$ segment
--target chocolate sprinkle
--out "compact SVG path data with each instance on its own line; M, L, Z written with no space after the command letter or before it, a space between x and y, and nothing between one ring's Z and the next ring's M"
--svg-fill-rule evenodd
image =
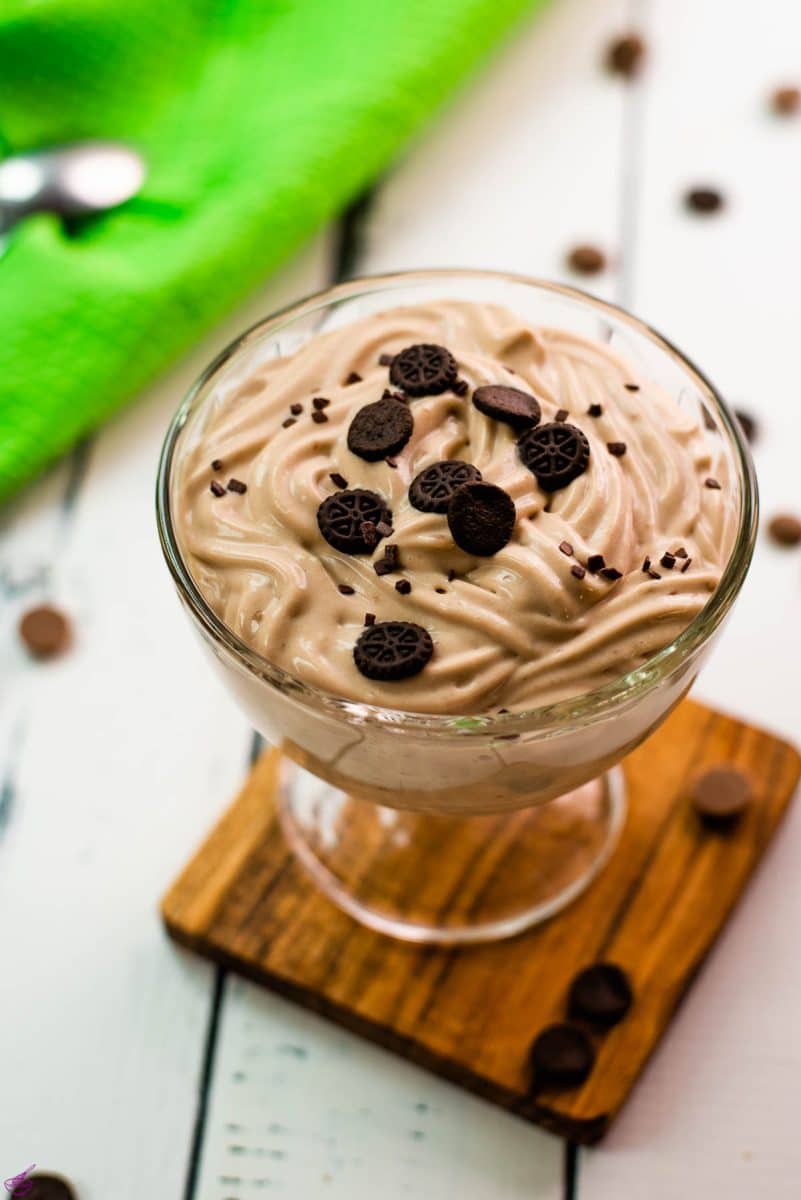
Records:
M418 674L430 660L434 649L432 640L428 632L417 624L400 621L389 621L374 624L360 634L353 651L356 668L368 678L380 681L398 681Z
M368 627L374 626L376 621L376 615L371 612L366 612L364 620L364 625Z
M676 560L675 556L665 551L660 560L660 564L667 569L672 570L675 565Z
M566 257L567 266L576 273L590 275L602 272L606 266L606 257L600 249L590 244L581 244L571 248Z
M647 573L651 579L655 580L659 580L663 577L659 573L652 569L649 569Z
M572 544L564 540L559 544L559 550L565 555L569 557L573 555L574 551Z
M332 472L329 476L333 483L340 489L348 489L348 481L338 472Z
M571 568L571 573L576 579L581 580L585 578L586 574L586 569L578 564L574 564Z
M228 483L227 487L228 491L239 494L245 494L247 490L247 485L243 482L235 478L231 478Z
M339 584L338 587L339 592L344 595L352 595L355 593L355 589L351 586L346 584Z
M687 191L684 198L685 206L691 211L700 215L710 215L719 211L723 206L724 202L722 194L716 189L711 187L695 187Z
M451 388L457 379L457 364L452 354L446 348L434 344L425 343L411 345L400 352L393 360L390 370L390 381L410 396L417 397L427 395L439 394Z
M379 539L375 528L379 522L391 522L392 514L384 499L375 492L364 489L352 489L338 492L322 501L317 512L318 525L325 540L336 549L349 554L369 553Z
M504 422L516 429L521 430L537 425L541 419L541 407L536 397L520 389L501 385L488 385L477 388L473 393L472 402L479 411L490 418Z
M688 557L681 568L681 573L685 573L689 568L691 564L692 559Z
M536 476L539 486L547 493L564 487L585 472L589 463L590 451L589 443L581 430L569 423L551 423L527 431L518 442L518 452L522 462Z
M556 413L554 417L554 421L558 423L563 423L566 421L569 414L567 410L560 408Z
M600 573L602 577L609 581L614 582L622 578L622 573L614 567L605 567L601 569Z
M379 521L376 526L376 531L382 538L390 536L393 531L392 525L384 521Z
M413 431L414 423L410 408L394 399L381 399L365 406L357 412L350 424L347 436L347 444L350 451L368 462L373 462L397 453L406 445Z
M588 415L591 417L596 418L601 416L603 411L601 403L594 403L590 405L588 411Z
M287 417L282 423L282 427L286 429L297 424L296 418L292 417Z
M457 395L461 397L465 396L469 389L469 385L467 381L462 379L457 379L452 386L451 390Z
M397 460L391 457L387 457L384 461L385 461L386 465L393 469L397 469Z
M587 569L592 573L597 573L604 569L605 565L605 560L603 555L599 554L589 555L587 563Z
M312 402L313 408L318 411L322 410L330 405L331 401L324 397L315 397Z
M401 594L406 595L412 591L411 584L407 579L401 579L395 582L395 587L396 591Z
M347 377L344 382L344 386L349 386L362 381L362 376L355 371L351 371Z
M474 481L464 485L455 492L448 505L447 514L448 524L455 543L466 552L481 557L493 556L508 543L514 530L516 515L515 503L506 491L492 484L481 481Z
M688 557L688 554L685 548L683 546L676 549L673 553L675 557L683 559Z
M626 1017L632 1005L634 997L630 981L623 969L612 963L600 962L587 967L575 976L568 993L568 1011L571 1018L583 1020L598 1028L606 1030L616 1025Z
M643 64L646 48L645 43L641 36L635 33L630 33L613 40L607 47L605 61L606 66L609 71L626 79L632 79L638 74Z
M710 477L705 480L705 487L714 490L721 490L721 485L714 477Z
M640 389L639 385L631 383L625 383L624 388L630 392L638 392Z
M398 547L396 544L386 545L383 557L374 563L374 569L377 575L381 576L392 573L400 568L400 563Z
M547 1026L535 1039L530 1052L535 1084L553 1085L569 1087L581 1084L589 1075L595 1063L595 1052L587 1035L578 1027L564 1023Z
M650 557L646 557L641 568L644 573L646 573L650 570L651 566L651 561Z
M445 594L447 594L447 589L438 586L434 589L436 593L444 595Z
M442 460L422 470L413 480L409 489L409 500L412 506L419 511L430 513L446 513L449 503L456 491L467 483L482 480L481 472L471 464L457 460Z
M212 480L210 484L210 490L214 496L219 498L225 494L225 487L216 480Z
M394 360L395 356L387 353L382 353L379 357L378 361L379 365L386 366L391 366Z
M214 459L211 464L211 469L214 471L218 471L222 469L224 464L222 459Z
M328 422L328 417L323 411L316 410L311 413L312 419L315 423L320 424Z
M290 405L290 413L296 416L301 414L303 411L303 405L299 401Z
M621 442L611 442L607 444L607 448L610 454L616 457L621 457L626 454L627 447L625 443Z

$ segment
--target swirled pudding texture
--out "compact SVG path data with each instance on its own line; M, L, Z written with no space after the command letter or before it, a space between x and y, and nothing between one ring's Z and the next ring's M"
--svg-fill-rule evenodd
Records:
M594 689L641 664L685 629L715 590L735 539L737 515L731 473L720 439L607 346L558 329L530 327L508 310L483 304L449 301L385 311L312 339L292 356L270 361L246 380L220 383L175 480L174 509L180 547L202 594L222 621L260 655L304 682L339 697L415 712L469 714L534 707ZM468 389L409 399L414 431L392 461L367 461L348 450L348 429L357 411L380 398L389 383L388 357L417 342L447 346ZM517 513L510 542L489 557L476 557L456 546L445 515L420 511L409 503L409 484L423 468L449 458L468 462L512 497ZM541 425L565 418L584 433L591 449L587 469L566 486L547 494L520 459L517 429L478 410L471 400L474 389L493 383L533 393L541 407ZM354 665L354 648L368 613L383 621L413 622L428 631L435 647L429 663L414 677L391 681L369 680ZM318 506L343 485L378 492L391 509L393 530L370 553L346 554L326 542L317 523ZM397 544L399 565L383 575L374 570L389 544ZM246 491L224 490L232 478L246 485Z

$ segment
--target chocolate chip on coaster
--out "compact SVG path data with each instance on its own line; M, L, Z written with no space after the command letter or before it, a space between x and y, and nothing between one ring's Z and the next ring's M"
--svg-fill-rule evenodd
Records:
M375 622L363 630L354 647L354 659L357 669L368 678L379 681L398 681L418 674L427 664L433 653L433 642L428 632L416 623L397 621Z
M457 460L442 460L424 469L414 478L409 488L409 498L411 505L419 511L434 513L446 513L449 503L456 491L468 483L482 480L481 472L471 464Z
M391 525L392 513L383 498L375 492L365 489L351 489L337 492L325 499L320 505L317 512L317 520L320 531L325 540L336 549L349 554L370 553L381 536L377 531L377 526L383 523ZM366 536L365 526L372 535Z
M530 1053L530 1059L534 1072L534 1085L578 1086L587 1079L595 1063L595 1052L589 1037L580 1029L565 1022L546 1027L533 1042Z
M711 827L727 827L735 822L750 804L753 798L751 783L747 777L735 767L724 765L709 769L697 777L693 785L690 797L694 808L704 824Z
M447 513L448 524L455 543L468 553L481 557L493 556L508 543L512 535L516 519L516 511L513 499L500 487L481 481L464 484L455 493L448 504Z
M801 544L801 519L792 513L781 513L774 516L770 521L768 528L769 533L773 541L784 547L794 547Z
M489 417L506 423L519 430L535 426L541 421L541 408L537 399L532 395L520 389L501 385L488 385L480 387L474 391L472 398L473 403L478 410Z
M23 614L18 625L19 634L27 650L33 657L43 660L53 658L65 651L71 642L72 634L70 622L64 613L51 605L45 604L31 609Z
M633 990L626 974L618 965L599 961L578 973L571 984L568 995L568 1011L571 1018L584 1020L600 1029L609 1029L623 1020L629 1011L633 1002Z
M416 397L439 394L451 388L456 381L458 372L457 364L452 354L442 346L424 343L409 346L394 357L390 369L390 381L410 396Z
M25 1197L29 1200L75 1200L75 1194L72 1187L63 1177L44 1173L37 1173L17 1182L10 1193L10 1197Z
M381 399L365 406L358 411L351 422L347 436L348 449L363 460L372 462L397 453L404 447L412 433L414 425L412 414L408 406L393 399Z
M586 471L589 462L590 448L587 439L581 430L571 424L554 422L527 431L518 442L518 452L522 462L535 476L541 488L548 493L563 488Z

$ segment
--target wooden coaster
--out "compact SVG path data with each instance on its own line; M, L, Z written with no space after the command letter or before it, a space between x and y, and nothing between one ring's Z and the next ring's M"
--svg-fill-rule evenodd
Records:
M624 763L631 807L621 842L609 865L587 891L561 914L513 940L467 949L419 948L394 941L358 925L319 894L286 848L272 806L280 755L268 750L256 765L239 796L165 897L162 914L172 937L233 970L261 982L451 1080L563 1136L590 1144L606 1133L770 841L801 774L801 760L796 750L776 737L686 700L661 729ZM532 1092L528 1054L533 1037L545 1026L564 1017L566 991L577 970L601 958L623 965L632 981L637 999L627 1019L605 1035L593 1035L598 1057L589 1079L577 1089ZM718 763L732 763L750 776L756 798L739 823L726 833L705 830L687 800L690 784L700 769Z

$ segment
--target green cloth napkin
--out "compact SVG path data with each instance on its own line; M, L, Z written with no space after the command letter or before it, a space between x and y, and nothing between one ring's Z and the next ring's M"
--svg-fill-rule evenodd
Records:
M12 231L0 271L0 501L150 382L308 236L377 176L421 123L524 11L542 6L545 0L4 0L0 9L0 155L94 136L124 140L140 150L150 169L143 193L119 210L89 219L69 233L53 215L37 215Z

